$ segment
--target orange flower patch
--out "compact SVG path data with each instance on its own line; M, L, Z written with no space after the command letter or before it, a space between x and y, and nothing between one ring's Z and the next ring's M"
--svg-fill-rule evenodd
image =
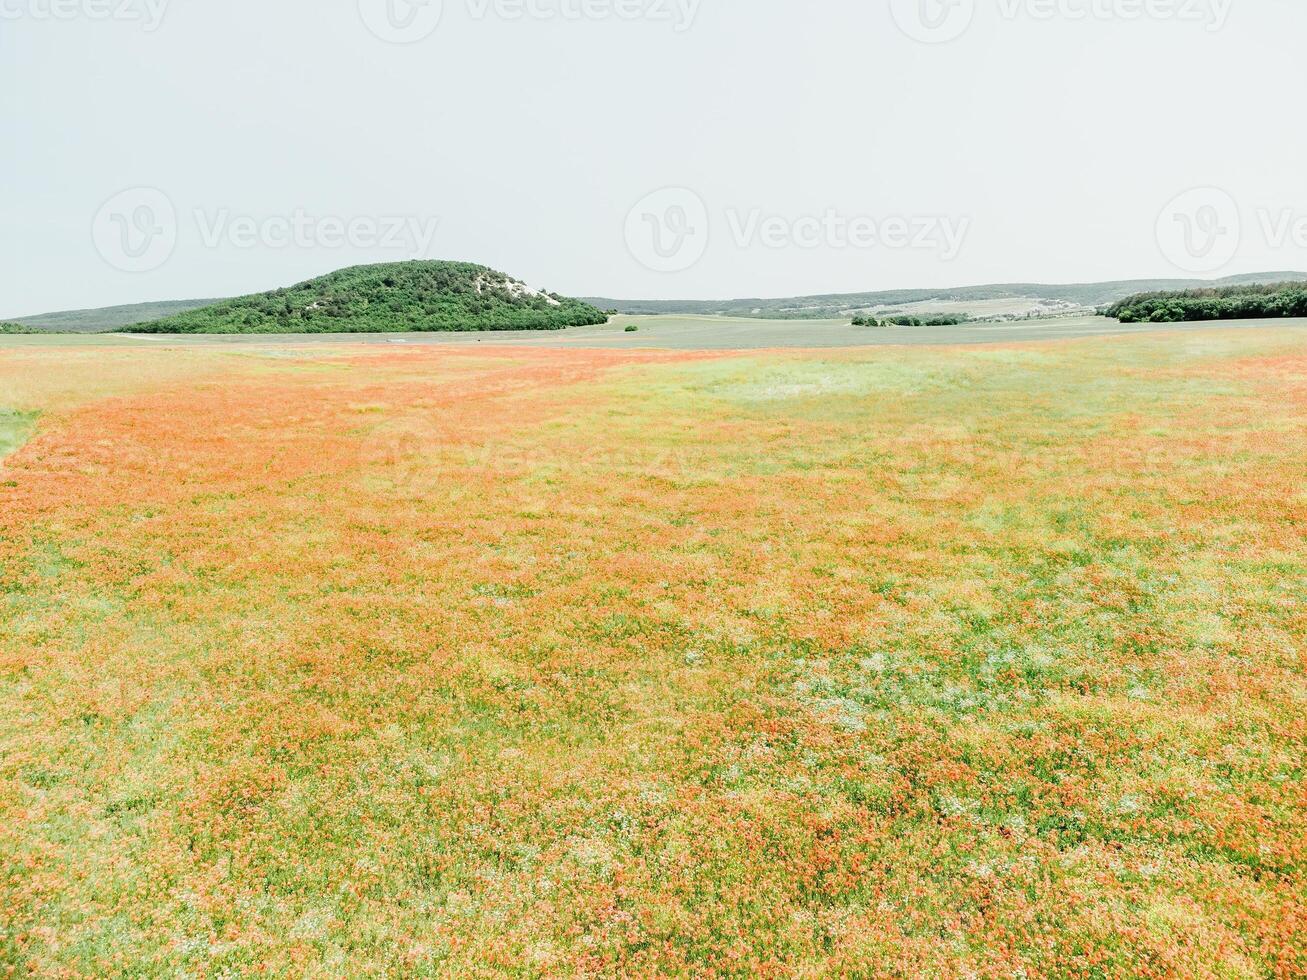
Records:
M0 350L0 409L41 413L30 439L0 462L0 965L14 975L483 975L1300 976L1307 972L1304 773L1307 624L1307 355L1291 330L1204 333L1200 343L1161 333L1044 345L721 354L339 346Z

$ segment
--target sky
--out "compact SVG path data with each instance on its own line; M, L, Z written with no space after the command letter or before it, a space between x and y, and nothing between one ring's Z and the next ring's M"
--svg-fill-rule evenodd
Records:
M1006 282L1212 276L1307 267L1307 132L1300 103L1307 88L1307 3L1294 0L506 0L0 0L0 316L168 299L231 296L274 288L353 264L427 258L477 261L561 294L626 298L736 298Z

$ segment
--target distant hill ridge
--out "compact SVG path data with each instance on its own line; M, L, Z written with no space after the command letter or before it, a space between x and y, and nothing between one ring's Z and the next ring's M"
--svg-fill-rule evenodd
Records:
M594 306L632 315L682 314L795 319L837 318L880 308L935 301L960 303L1023 298L1073 304L1087 308L1103 307L1140 293L1253 284L1268 284L1307 279L1307 274L1299 272L1268 272L1232 276L1217 280L1125 280L1078 284L1011 283L948 288L894 290L857 293L824 294L776 299L750 298L727 300L624 300L596 297L583 298Z
M9 318L10 322L41 330L68 332L103 332L140 322L158 319L220 302L218 298L165 301L97 308L54 312L19 318Z
M960 303L1012 298L1028 298L1053 303L1068 303L1087 308L1101 308L1141 293L1227 287L1248 284L1273 284L1307 279L1307 272L1268 272L1233 276L1215 280L1124 280L1082 284L999 284L948 288L824 294L790 298L717 300L621 300L605 298L583 298L562 303L579 303L597 311L613 309L626 314L677 314L794 319L838 318L888 307L935 301ZM15 324L42 329L81 332L112 331L167 320L180 320L184 314L206 308L227 308L229 317L244 302L277 295L284 301L288 292L331 280L331 275L297 286L233 300L210 299L182 300L51 313L8 319ZM400 263L393 267L417 265L442 265L493 272L482 266L460 263ZM362 266L332 274L338 276L358 270L387 268L383 266ZM262 306L271 319L280 322L269 304L255 303L256 308ZM195 320L185 320L189 329Z
M357 333L513 330L519 329L548 330L607 322L607 314L583 302L538 290L486 266L460 262L414 261L351 267L286 288L225 301L121 328L132 333Z

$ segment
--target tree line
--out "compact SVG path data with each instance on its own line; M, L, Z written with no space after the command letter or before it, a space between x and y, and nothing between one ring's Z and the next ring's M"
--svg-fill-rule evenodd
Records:
M1164 323L1168 322L1307 317L1307 282L1293 282L1270 285L1245 285L1221 288L1163 292L1143 293L1124 299L1106 309L1106 314L1125 323Z
M878 318L870 315L854 315L852 322L853 326L870 327L886 327L893 326L926 327L953 326L962 324L968 321L967 316L956 314L943 314L923 316L899 315Z

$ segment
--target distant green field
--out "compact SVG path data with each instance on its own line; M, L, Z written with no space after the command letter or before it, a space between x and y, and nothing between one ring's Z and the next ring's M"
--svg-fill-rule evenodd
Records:
M1266 321L1228 321L1188 324L1137 325L1099 316L1075 316L993 323L970 323L947 327L887 327L876 329L853 326L848 319L790 320L697 316L619 316L603 324L555 330L510 330L401 333L175 334L149 336L118 333L94 334L49 334L37 336L0 336L0 350L21 348L176 349L225 348L258 356L283 356L288 349L304 350L337 345L384 345L474 347L548 347L562 349L649 349L695 351L846 348L881 346L978 345L1036 341L1058 341L1162 331L1174 334L1263 327ZM1307 319L1277 321L1277 326L1307 330ZM626 325L638 326L638 331L626 332Z

